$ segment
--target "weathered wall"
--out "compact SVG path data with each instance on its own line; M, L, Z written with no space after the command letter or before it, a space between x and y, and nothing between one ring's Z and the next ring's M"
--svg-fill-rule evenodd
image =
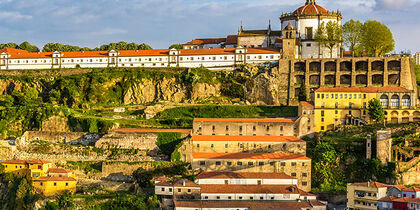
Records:
M29 143L33 141L39 140L46 141L52 143L62 143L67 142L67 143L75 141L79 141L88 133L84 132L65 132L45 131L26 131L23 136L19 139L18 144L24 145Z
M158 133L132 133L114 132L110 132L104 136L98 141L95 143L95 147L104 148L109 148L116 147L126 149L131 149L131 148L143 150L148 150L153 151L158 149L156 142L158 138Z
M384 86L400 86L410 90L414 90L417 96L417 89L413 65L408 57L396 58L398 57L381 58L377 58L350 58L328 59L305 59L281 60L279 66L280 72L287 72L289 76L288 84L281 87L283 89L288 88L288 96L287 100L290 105L295 105L298 103L297 98L298 93L303 84L308 97L318 88L327 86L332 87L361 87Z

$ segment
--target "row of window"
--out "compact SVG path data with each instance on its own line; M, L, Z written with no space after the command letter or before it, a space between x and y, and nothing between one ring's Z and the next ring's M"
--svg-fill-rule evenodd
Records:
M57 186L57 182L55 182L54 181L53 186ZM67 182L66 181L65 186L69 186L69 183ZM40 182L40 186L43 186L43 182Z
M249 196L249 198L248 199L244 198L246 197L240 196L237 198L240 200L265 200L264 197L260 196L260 197ZM267 200L275 200L275 197L273 196L269 196L271 197L267 197ZM204 196L204 200L208 200L209 198L208 196ZM220 200L221 198L220 196L216 196L216 200ZM232 196L227 196L228 200L232 200ZM306 198L308 197L304 197L304 200L308 199ZM302 184L303 186L303 183L306 183L307 186L307 183L305 182L302 182Z
M362 99L360 98L366 99L366 94L355 94L357 93L351 94L322 94L318 93L317 96L318 99L335 99L348 99Z
M172 188L168 188L168 191L171 192L174 190ZM190 193L193 191L191 189L187 189L187 192ZM160 189L162 190L160 191L165 192L165 188L164 187ZM183 191L179 188L176 190L179 192Z
M33 63L51 63L51 59L41 59L43 60L37 59L22 60L20 59L9 59L9 64L15 63L16 64L20 64L20 63L24 64ZM138 58L118 59L119 62L133 62L150 61L148 62L155 61L168 61L168 60L167 56L163 58L144 58L142 61L142 58ZM93 61L99 62L108 61L108 59L61 59L62 64L63 63L88 62L95 62ZM193 61L195 60L200 61L211 60L216 61L218 57L214 56L212 57L199 57L180 57L180 61L186 60ZM274 55L266 56L264 57L260 55L261 56L247 56L247 59L260 59L258 60L267 59L275 59ZM224 56L218 58L222 60L234 59L234 56ZM112 58L111 63L112 62L117 62ZM277 59L280 56L276 56Z
M237 161L236 164L236 166L242 166L245 164L247 164L249 166L254 166L254 164L254 162L247 162ZM272 161L274 162L265 163L267 162L259 162L255 163L256 164L259 166L263 166L267 164L271 165L269 166L274 166L276 162ZM204 166L208 164L207 163L206 161L201 161L199 162L200 166ZM232 166L233 164L233 162L231 161L227 161L226 163L228 166ZM287 166L287 162L280 162L280 166ZM297 163L295 162L291 162L290 166L292 166L296 167L297 165ZM220 161L216 161L215 164L216 165L218 166L222 164L222 162ZM304 162L302 162L302 166L306 166L306 163Z
M266 131L270 131L270 127L272 127L274 126L266 125L265 128ZM226 125L225 128L226 131L229 131L230 128L229 125ZM243 130L243 126L239 126L239 131L242 132ZM256 131L257 127L254 125L252 128L253 131ZM198 130L201 131L202 131L202 125L199 125L199 126ZM212 125L212 130L215 131L216 127L215 125ZM282 126L280 126L280 131L283 131L284 129L284 127Z
M282 147L284 150L287 149L287 144L283 144ZM239 146L240 148L244 148L244 144L240 144ZM268 149L271 149L272 147L273 146L269 144L268 146L267 144ZM225 144L224 147L227 148L230 146L227 144ZM209 145L212 147L210 148L214 148L215 145L213 144ZM256 144L254 144L253 147L256 148L257 148L258 145ZM299 144L297 144L297 148L299 148L302 146ZM200 148L200 144L197 144L196 147L199 148ZM258 144L260 145L262 144Z

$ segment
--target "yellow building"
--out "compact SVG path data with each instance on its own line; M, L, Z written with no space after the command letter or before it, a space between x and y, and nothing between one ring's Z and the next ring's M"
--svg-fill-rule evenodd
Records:
M65 190L68 190L73 193L76 191L77 178L73 172L65 169L59 168L52 168L53 166L52 162L41 160L32 160L28 161L24 160L6 160L4 161L0 161L0 165L1 164L5 166L5 173L12 173L17 176L21 177L25 177L32 182L32 186L45 196L51 196L61 192Z
M76 192L76 187L77 181L75 178L71 177L41 177L34 180L33 179L32 185L38 192L43 194L45 196L52 196L61 192L65 190L67 190L73 193Z
M384 184L377 182L365 182L361 183L353 183L347 185L347 207L350 209L363 209L370 210L368 209L374 210L378 209L378 200L386 196L388 188L393 186Z
M47 174L48 169L52 167L52 163L48 161L40 160L33 160L29 161L23 160L3 160L5 161L0 161L0 165L1 164L5 166L5 173L12 173L20 177L25 177L29 179L32 179L37 177L46 176Z
M420 111L416 111L415 107L417 103L415 92L401 87L350 87L348 88L320 88L315 91L314 101L315 107L315 130L318 132L334 129L336 126L344 124L351 125L358 125L367 124L371 122L368 111L368 104L373 98L379 99L385 110L386 118L387 123L391 123L395 124L400 123L416 122L420 121Z

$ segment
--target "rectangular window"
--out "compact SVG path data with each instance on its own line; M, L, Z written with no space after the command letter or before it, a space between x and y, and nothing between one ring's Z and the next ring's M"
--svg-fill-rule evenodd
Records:
M296 166L296 162L292 162L291 165L292 166Z
M239 166L242 166L242 162L237 162L238 167Z
M200 161L200 165L205 165L205 161Z
M69 182L68 184L66 181L65 186L69 186Z
M281 166L286 166L286 162L281 162Z
M321 111L321 116L324 117L325 115L325 111Z
M259 162L259 166L264 166L264 162Z
M296 177L296 173L291 173L291 176Z
M221 165L221 162L220 161L216 161L216 165Z
M230 166L232 165L232 162L228 161L230 162L227 162L227 165Z
M164 192L165 190L165 188L162 188L161 191Z
M254 165L253 162L248 162L248 166L253 166Z
M307 173L302 173L302 177L307 177Z

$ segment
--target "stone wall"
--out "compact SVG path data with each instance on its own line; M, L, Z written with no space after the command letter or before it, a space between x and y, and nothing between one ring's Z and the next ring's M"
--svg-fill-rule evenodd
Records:
M153 151L158 149L156 142L158 138L158 134L154 133L131 133L115 132L111 132L102 137L100 140L95 143L95 147L104 148L111 148L116 147L126 149L131 149L131 148L143 150L148 150Z
M414 68L408 57L404 57L400 58L396 57L381 58L350 58L328 59L304 59L280 60L279 67L279 71L285 73L287 72L289 76L287 85L280 87L282 89L288 89L287 103L290 105L297 105L297 96L302 85L305 85L307 95L310 96L313 91L321 87L355 87L400 86L410 90L414 90L417 96L417 92Z
M118 181L132 181L132 176L133 172L137 170L138 168L142 168L148 171L154 170L157 166L151 162L130 163L116 162L109 163L103 162L102 165L102 177L109 180Z
M23 134L23 136L18 140L18 144L23 145L25 145L33 141L39 140L46 141L52 143L66 143L75 141L79 141L84 138L84 136L89 133L83 132L68 132L38 131L28 131Z

